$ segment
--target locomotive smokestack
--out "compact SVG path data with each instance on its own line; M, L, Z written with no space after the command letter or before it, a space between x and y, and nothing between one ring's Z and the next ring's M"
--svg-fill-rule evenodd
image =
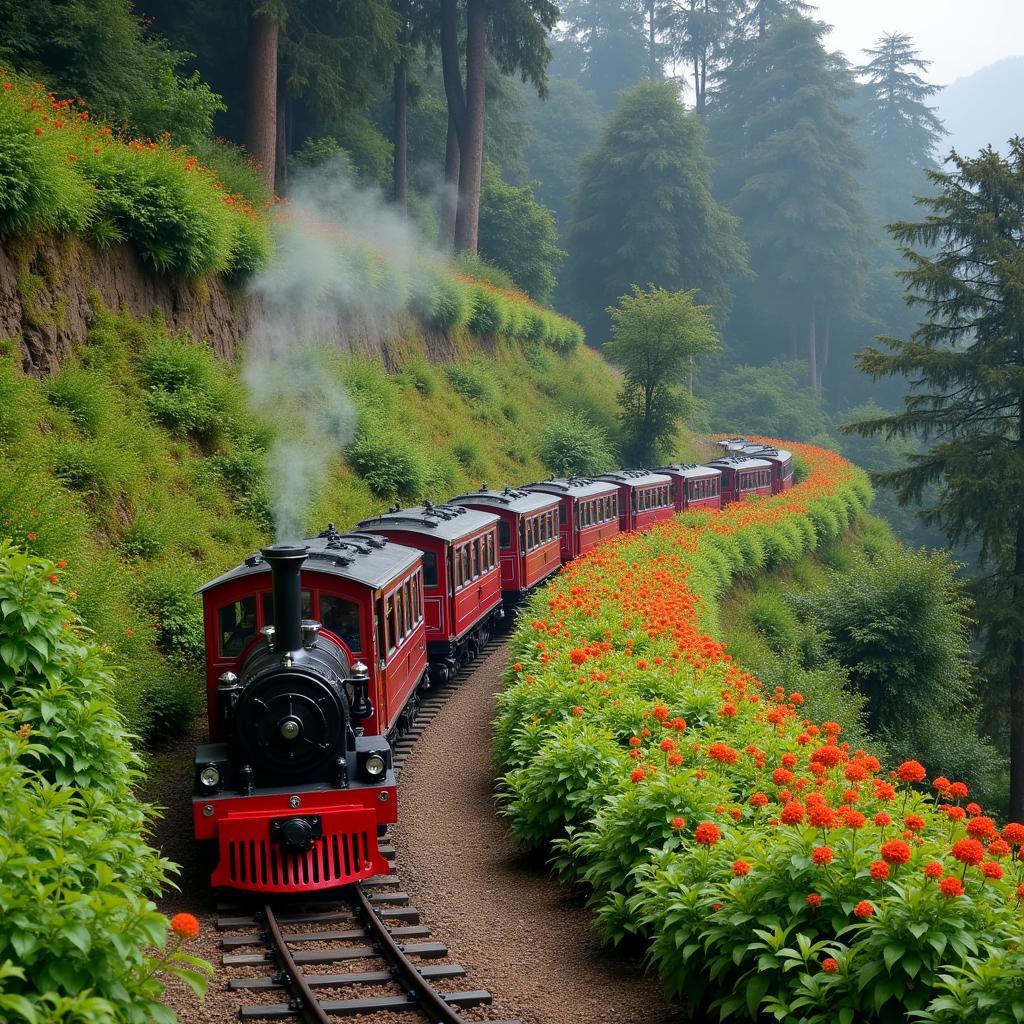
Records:
M281 653L299 650L303 648L300 570L309 550L305 545L276 544L262 549L261 554L271 568L273 579L274 629L274 648Z

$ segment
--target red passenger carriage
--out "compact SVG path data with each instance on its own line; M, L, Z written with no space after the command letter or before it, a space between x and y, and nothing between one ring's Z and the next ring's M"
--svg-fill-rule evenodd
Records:
M779 449L773 446L765 446L752 441L742 450L749 456L764 459L770 463L773 494L781 493L793 486L794 478L794 465L792 453L787 450Z
M752 458L742 454L736 454L710 462L709 466L720 470L722 474L721 491L721 502L723 506L735 501L744 499L756 494L770 496L772 492L771 465L768 461L758 458Z
M645 530L657 522L671 517L676 511L671 494L671 479L663 473L646 470L620 470L601 475L599 479L615 483L619 490L619 524L621 532L632 532Z
M357 531L388 536L397 543L419 548L423 555L423 598L430 677L435 682L445 681L456 672L460 664L479 651L490 635L494 622L502 617L501 582L497 540L498 515L457 505L427 503L422 508L396 509L358 524Z
M721 490L722 473L719 469L704 465L674 464L659 468L658 472L667 475L671 481L671 494L675 511L681 512L693 509L719 509L722 503Z
M502 595L507 607L512 607L526 594L560 567L559 536L559 499L552 495L506 487L503 491L489 490L485 484L480 491L451 498L451 503L498 515L498 551L500 564Z
M573 560L619 532L619 506L617 485L608 481L579 477L557 478L528 485L527 490L556 496L560 499L559 506L560 555L563 563Z

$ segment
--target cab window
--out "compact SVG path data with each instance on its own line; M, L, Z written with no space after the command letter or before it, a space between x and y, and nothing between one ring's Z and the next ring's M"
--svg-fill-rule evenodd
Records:
M250 596L221 607L218 612L218 629L220 640L220 654L225 657L237 657L256 632L256 597Z
M264 593L262 599L263 621L264 625L270 624L274 624L273 605L273 597L271 591ZM303 619L313 619L312 602L312 593L308 590L303 590L301 594L301 615Z
M354 652L363 650L360 620L360 609L357 603L342 597L320 593L320 614L323 627L337 636Z

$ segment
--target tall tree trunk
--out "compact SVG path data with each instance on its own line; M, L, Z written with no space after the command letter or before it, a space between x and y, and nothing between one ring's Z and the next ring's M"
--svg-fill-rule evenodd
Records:
M453 250L458 202L458 189L460 162L460 150L457 131L453 115L449 114L447 134L444 179L440 201L439 230L439 248L445 253Z
M465 129L460 134L459 198L456 218L455 249L477 255L480 200L482 179L486 103L485 88L486 31L488 17L487 0L468 0L466 56L466 108Z
M290 102L288 98L285 86L284 77L280 75L277 86L277 104L275 158L275 182L276 190L282 195L287 189L287 162L288 148L287 143L289 108Z
M277 88L278 26L275 20L266 14L252 13L248 24L245 144L250 155L260 166L268 187L274 189L277 131Z
M830 350L831 320L829 316L826 318L821 358L817 370L817 393L820 398L823 394L823 382L825 371L829 362Z
M817 351L816 328L816 310L812 307L810 315L808 338L808 375L811 388L817 393Z
M407 76L407 63L404 58L396 63L394 73L394 201L404 215L407 211L408 187L408 144L407 121L408 99Z
M1009 812L1011 820L1024 823L1024 635L1019 624L1014 625L1015 634L1010 646L1009 681L1010 707L1010 801ZM1024 603L1024 514L1018 513L1016 521L1016 530L1013 580L1011 590L1013 608L1020 609ZM1021 401L1018 413L1018 451L1024 451L1024 401Z

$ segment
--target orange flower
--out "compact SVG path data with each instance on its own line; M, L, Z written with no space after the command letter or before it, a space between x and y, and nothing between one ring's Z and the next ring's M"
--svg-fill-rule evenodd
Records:
M807 905L812 909L818 909L822 904L822 898L817 892L812 892L807 895L806 900Z
M200 932L200 925L198 920L194 915L187 913L179 913L172 918L170 922L170 926L173 933L183 939L192 939L197 937Z
M917 760L910 760L902 763L897 770L897 775L901 782L916 783L922 781L926 776L926 770Z
M876 910L870 901L864 900L855 905L853 913L856 917L864 919L872 916Z
M720 841L721 835L720 831L714 823L708 822L703 822L697 826L694 836L696 842L703 845L712 846L716 844Z
M946 876L940 883L939 887L942 894L949 898L955 898L964 895L964 888L961 880L953 876Z
M877 880L883 880L888 879L890 872L889 864L882 860L875 860L870 866L870 871L871 877Z
M836 973L839 969L838 961L831 957L827 957L822 960L821 966L824 972L829 974Z
M736 877L741 877L746 875L750 872L751 868L749 863L742 859L738 859L732 863L732 874Z

